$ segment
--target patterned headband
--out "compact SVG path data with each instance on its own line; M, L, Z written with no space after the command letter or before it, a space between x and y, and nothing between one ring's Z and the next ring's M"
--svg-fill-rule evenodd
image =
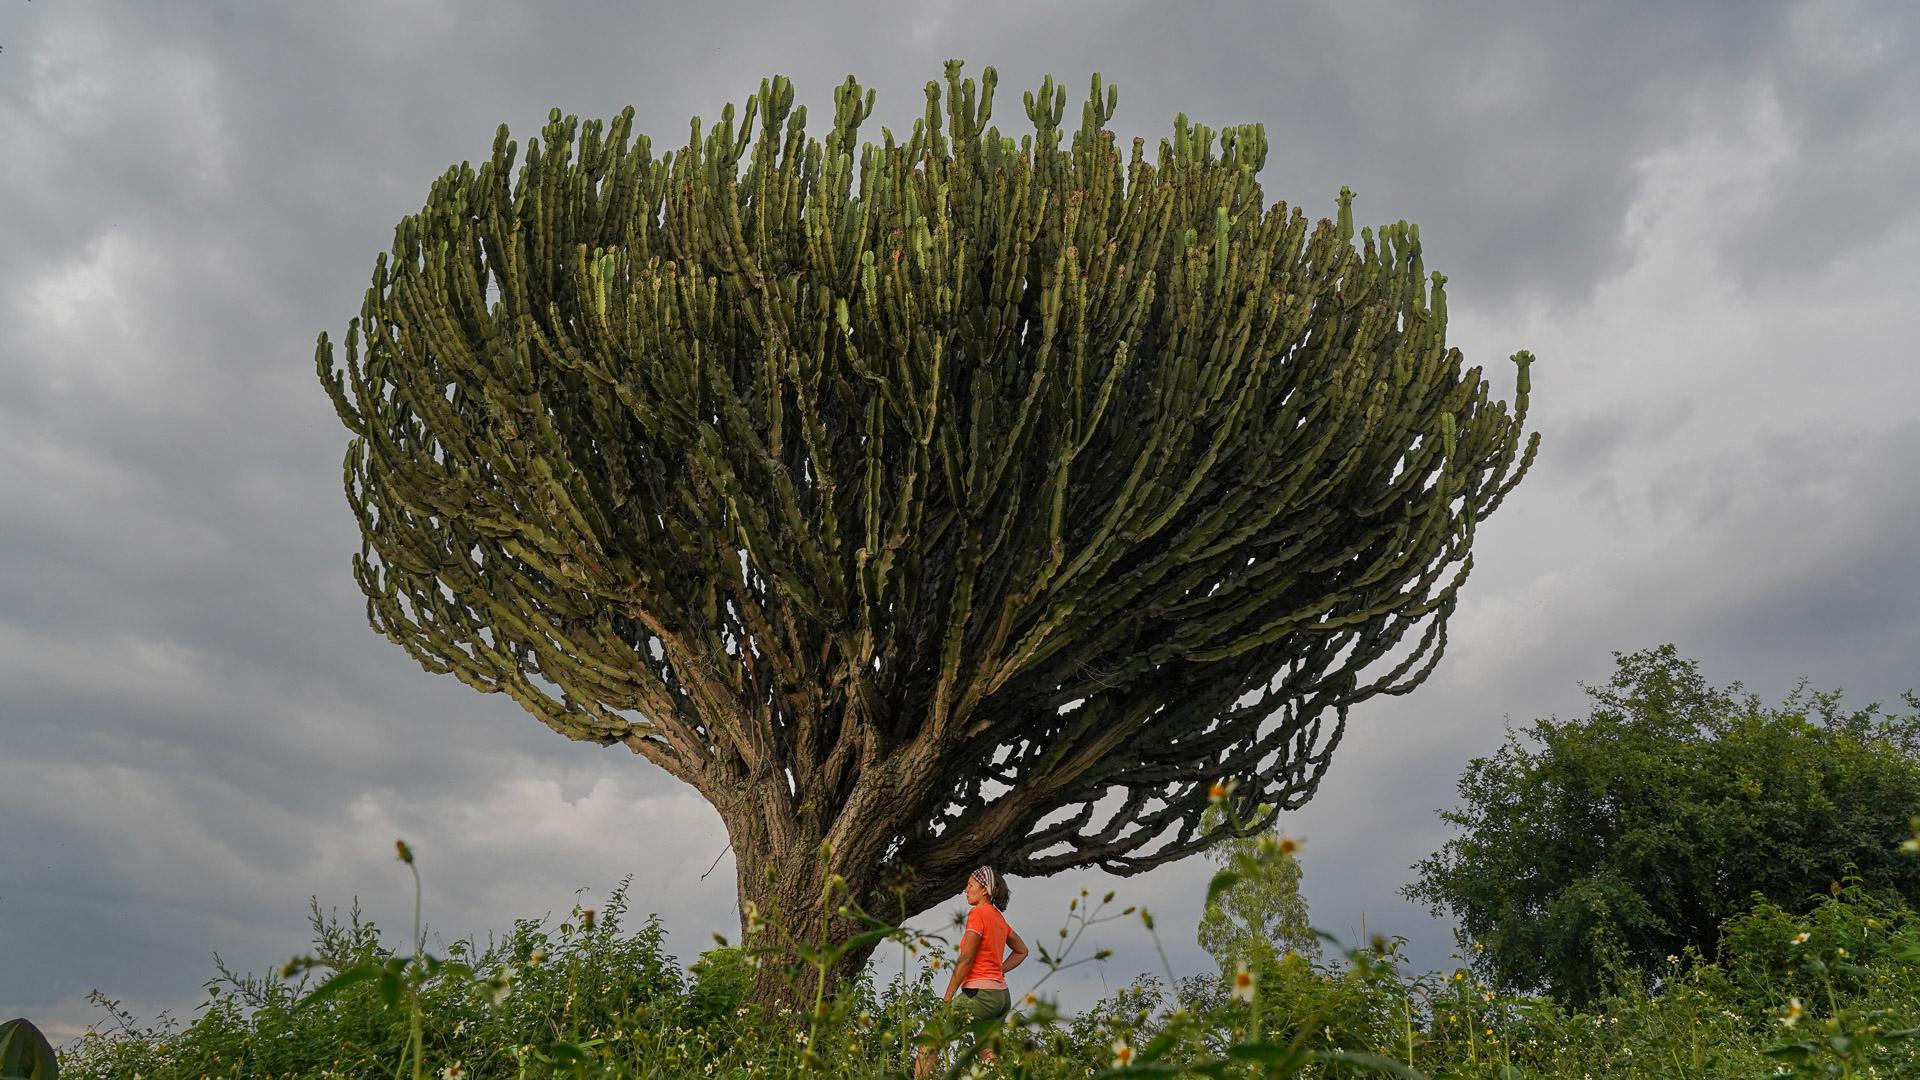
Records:
M971 873L970 879L985 889L991 898L997 890L998 880L993 869L983 865Z

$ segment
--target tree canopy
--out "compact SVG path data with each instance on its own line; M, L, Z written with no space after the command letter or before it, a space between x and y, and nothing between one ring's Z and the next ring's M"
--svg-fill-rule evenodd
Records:
M1319 955L1319 937L1311 925L1305 900L1300 893L1301 868L1290 845L1272 829L1259 835L1223 839L1207 852L1207 858L1237 875L1233 886L1214 895L1204 907L1197 930L1198 942L1227 973L1242 963L1255 972L1270 970L1289 950L1311 958Z
M1851 879L1867 894L1905 905L1920 903L1920 863L1898 851L1920 802L1920 717L1886 718L1877 706L1844 712L1837 693L1796 692L1777 707L1766 707L1738 686L1717 690L1672 645L1622 656L1609 683L1587 689L1593 711L1578 720L1538 720L1489 757L1474 759L1458 784L1463 806L1440 815L1460 833L1416 868L1421 876L1406 894L1458 919L1482 974L1510 989L1545 989L1579 1003L1599 993L1610 961L1656 973L1689 947L1714 958L1722 925L1763 899L1790 911L1804 911Z
M1536 444L1523 434L1531 357L1522 352L1513 410L1446 340L1444 277L1426 272L1417 228L1401 223L1355 235L1347 192L1333 221L1266 198L1255 178L1269 151L1259 125L1214 130L1177 118L1170 139L1125 150L1106 127L1118 96L1096 76L1076 130L1050 77L1025 103L1032 131L1016 139L989 125L996 75L963 81L956 61L906 138L860 139L875 97L848 78L822 141L782 77L659 157L627 111L607 124L554 115L521 162L504 126L488 161L448 169L381 258L340 364L323 334L318 371L351 435L345 485L365 543L354 565L374 625L428 669L510 697L562 735L630 749L701 790L725 819L739 862L742 903L809 911L830 874L918 911L952 894L981 861L1022 876L1093 865L1128 874L1201 849L1221 834L1200 825L1211 783L1235 777L1243 809L1296 807L1312 794L1355 703L1416 687L1440 656L1477 527L1523 476Z

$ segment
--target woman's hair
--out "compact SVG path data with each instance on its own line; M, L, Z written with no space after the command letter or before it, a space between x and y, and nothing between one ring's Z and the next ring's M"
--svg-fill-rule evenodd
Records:
M988 892L988 900L996 909L1004 912L1010 900L1010 890L1005 880L989 866L983 865L975 870L970 876L971 880L981 885Z

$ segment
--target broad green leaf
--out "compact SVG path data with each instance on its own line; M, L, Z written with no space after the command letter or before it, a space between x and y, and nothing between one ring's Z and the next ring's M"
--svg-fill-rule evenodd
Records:
M1004 1026L1004 1018L996 1017L985 1020L977 1021L961 1029L957 1034L973 1036L977 1039L983 1038Z
M57 1080L59 1071L56 1053L50 1043L36 1027L24 1018L17 1018L0 1025L0 1077L17 1078L24 1080Z
M1230 889L1240 881L1240 875L1231 871L1223 870L1214 875L1208 887L1206 898L1206 905L1212 905L1220 895Z
M895 935L896 931L892 928L886 928L867 931L853 937L840 945L839 949L843 951L856 949L885 940Z
M1165 1032L1154 1038L1145 1046L1139 1049L1136 1054L1136 1063L1141 1064L1156 1061L1163 1056L1177 1044L1177 1035L1173 1032Z
M295 1011L305 1009L337 994L348 986L383 976L384 970L380 963L368 962L352 967L338 973L294 1004Z

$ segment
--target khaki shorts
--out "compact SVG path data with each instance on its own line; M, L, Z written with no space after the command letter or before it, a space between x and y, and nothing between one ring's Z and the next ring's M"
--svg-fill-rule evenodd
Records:
M1011 999L1009 990L993 988L962 988L950 1001L943 1003L942 1018L957 1027L962 1027L983 1021L1004 1017L1010 1011Z

